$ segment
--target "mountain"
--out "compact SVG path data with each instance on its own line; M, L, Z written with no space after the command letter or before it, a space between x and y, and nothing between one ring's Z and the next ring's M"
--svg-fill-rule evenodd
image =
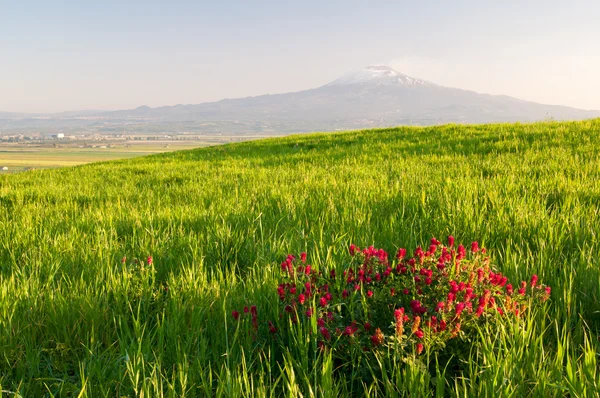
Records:
M143 117L166 121L218 120L229 119L296 123L304 125L312 125L312 129L320 129L323 122L344 125L364 122L368 128L371 124L384 125L404 124L408 122L415 124L430 124L446 122L498 122L543 120L547 118L562 119L582 119L600 116L600 112L586 111L563 106L543 105L505 96L487 95L465 90L440 86L430 82L405 75L387 66L368 66L362 70L349 74L319 88L297 92L236 99L229 99L196 105L182 105L154 108L142 107L132 110L112 112L109 117L132 119Z
M311 131L379 127L404 124L427 125L452 122L465 123L511 122L518 121L524 122L548 119L583 119L600 117L600 111L587 111L564 106L545 105L500 95L491 95L442 86L423 80L405 75L387 66L376 65L348 74L320 87L297 92L225 100L194 105L180 105L152 108L144 106L129 110L95 113L92 119L96 125L102 120L114 127L119 125L162 126L171 126L175 128L199 128L207 123L221 126L220 130L234 133L275 131L280 133Z

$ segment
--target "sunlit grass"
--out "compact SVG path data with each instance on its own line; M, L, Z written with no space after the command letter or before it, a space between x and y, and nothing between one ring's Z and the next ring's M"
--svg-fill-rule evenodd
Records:
M347 396L442 395L461 396L595 396L600 387L598 364L600 312L600 120L582 122L405 128L331 134L293 136L52 170L41 170L0 177L0 389L23 396L135 396L183 395L248 396L264 395ZM529 314L524 326L482 331L456 367L445 367L443 358L429 357L426 364L399 362L383 355L376 363L359 364L366 374L340 374L327 355L305 358L310 349L299 343L305 335L284 349L275 345L259 346L230 329L230 310L254 303L275 317L279 264L287 254L307 251L316 264L335 264L345 258L342 252L349 243L390 248L410 247L451 234L464 243L478 239L492 254L502 273L518 281L535 273L554 290L544 310ZM142 270L121 264L122 257L145 259L151 254L155 264Z

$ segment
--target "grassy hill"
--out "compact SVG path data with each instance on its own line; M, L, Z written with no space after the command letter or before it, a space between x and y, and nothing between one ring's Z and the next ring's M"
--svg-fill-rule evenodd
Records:
M582 122L401 128L285 137L52 170L42 170L0 177L0 390L31 396L135 396L223 395L228 396L272 394L390 395L394 388L413 395L428 394L441 386L448 395L593 396L600 386L598 363L600 311L600 119ZM272 344L264 347L248 339L230 341L230 311L255 303L267 315L276 317L279 265L288 253L307 252L315 266L345 261L348 244L411 249L451 234L460 242L480 241L504 275L524 280L534 273L552 288L552 297L542 312L532 312L521 327L475 338L466 359L456 361L436 378L436 356L374 373L389 375L388 381L329 369L327 361L286 356L283 348ZM147 256L154 257L151 266L131 266L134 257L147 263Z

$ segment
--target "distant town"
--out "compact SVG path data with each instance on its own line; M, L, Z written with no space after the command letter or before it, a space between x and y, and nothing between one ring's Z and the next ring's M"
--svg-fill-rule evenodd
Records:
M264 135L225 135L220 133L214 134L201 134L194 132L168 133L160 134L161 133L143 134L129 133L125 134L119 133L101 133L97 132L89 133L38 133L40 132L3 134L0 131L0 143L46 144L55 145L75 145L81 148L87 147L92 148L102 147L104 142L109 147L125 143L139 141L205 141L217 143L243 141L256 138L264 137Z

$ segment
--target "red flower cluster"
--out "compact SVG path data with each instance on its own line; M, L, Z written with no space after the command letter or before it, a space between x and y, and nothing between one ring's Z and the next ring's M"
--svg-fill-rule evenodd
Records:
M299 262L292 254L280 265L287 280L279 284L277 291L283 309L281 318L289 317L294 325L299 322L310 324L310 318L316 315L318 332L314 335L318 340L319 347L335 349L342 352L358 347L362 349L373 349L385 345L398 349L410 347L417 353L442 347L447 340L472 333L478 323L496 321L508 313L518 317L530 304L546 300L550 295L550 288L538 283L537 275L532 276L529 284L522 282L516 295L507 278L494 270L484 248L473 242L469 254L463 245L455 246L455 238L449 235L446 246L436 239L432 238L427 251L418 246L413 257L407 257L407 250L400 247L392 261L386 251L372 246L362 250L354 244L349 247L351 262L344 267L341 279L336 277L335 269L317 271L306 263L306 253L301 253Z

